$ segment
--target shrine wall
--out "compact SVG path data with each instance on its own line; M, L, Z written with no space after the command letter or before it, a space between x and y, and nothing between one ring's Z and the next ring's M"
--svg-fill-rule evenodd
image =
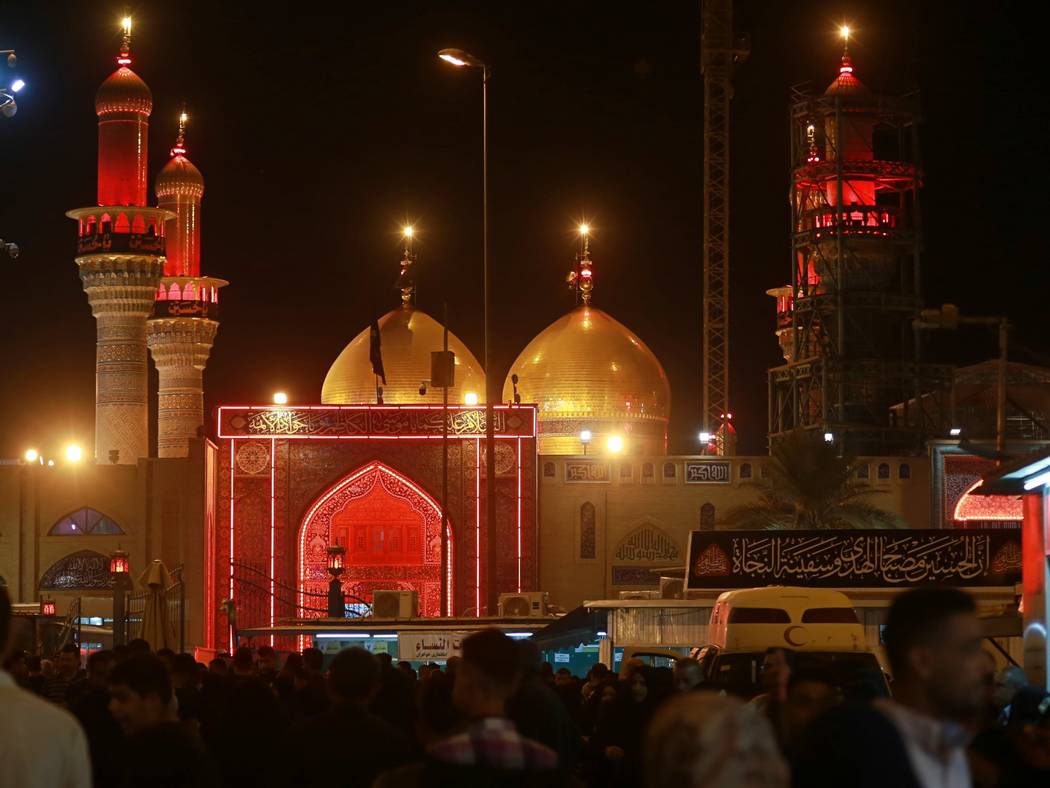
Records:
M758 501L759 492L752 483L767 477L769 456L737 457L666 456L610 458L602 456L540 456L538 466L540 480L539 507L540 589L549 593L551 602L568 610L586 599L616 599L621 591L659 590L659 573L652 570L664 567L684 567L690 531L718 529L731 507ZM898 515L912 528L940 527L930 523L929 460L924 457L870 457L861 459L855 472L859 482L870 485L874 493L868 500L874 505Z

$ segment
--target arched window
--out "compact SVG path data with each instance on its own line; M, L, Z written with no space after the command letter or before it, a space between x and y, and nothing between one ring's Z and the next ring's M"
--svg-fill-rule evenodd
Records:
M178 282L173 282L169 287L169 300L181 300L181 291Z
M48 536L118 535L122 535L126 532L111 518L96 510L84 507L68 514L56 521L48 532Z
M739 475L741 480L750 480L752 477L752 467L751 463L745 462L741 464L739 470Z
M715 524L715 508L712 503L708 502L702 505L700 512L700 530L714 530Z
M145 220L141 214L137 214L133 216L131 227L134 234L144 234L146 229Z
M124 213L119 213L117 217L114 227L115 232L120 233L128 233L130 230L130 224L127 215Z
M580 508L580 539L579 558L588 560L596 558L596 512L594 504L586 501Z
M196 300L196 293L193 282L188 282L185 286L183 290L183 300Z
M898 470L898 478L902 480L910 480L910 465L907 463L900 463Z
M878 480L888 480L890 477L890 467L888 463L879 463L877 471L877 476Z

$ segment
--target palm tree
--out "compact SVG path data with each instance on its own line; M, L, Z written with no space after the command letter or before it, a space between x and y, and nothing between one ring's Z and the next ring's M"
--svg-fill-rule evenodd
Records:
M837 529L900 528L906 526L900 517L877 507L867 501L867 497L882 492L856 480L854 458L839 456L834 446L815 432L795 430L774 443L768 468L769 478L761 482L751 482L747 485L760 490L760 500L755 503L736 506L727 513L723 526L735 529Z

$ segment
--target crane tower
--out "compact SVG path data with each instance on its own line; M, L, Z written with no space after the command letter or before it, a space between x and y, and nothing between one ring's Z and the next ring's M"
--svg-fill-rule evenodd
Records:
M713 435L712 449L719 454L732 454L735 442L730 419L728 356L729 352L729 178L731 77L734 64L745 59L748 53L747 41L734 35L732 17L732 0L702 0L701 64L704 83L703 152L703 260L702 293L703 302L702 385L702 426L705 433Z

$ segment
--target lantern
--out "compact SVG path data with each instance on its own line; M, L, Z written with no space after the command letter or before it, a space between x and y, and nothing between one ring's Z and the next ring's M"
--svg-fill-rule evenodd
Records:
M118 576L125 576L129 573L130 569L128 554L123 551L118 549L111 554L109 567L111 575Z
M333 577L338 577L342 572L344 568L344 559L346 551L345 547L341 545L335 545L327 548L327 568Z
M41 598L40 603L40 615L44 617L52 617L56 615L56 606L54 600Z

